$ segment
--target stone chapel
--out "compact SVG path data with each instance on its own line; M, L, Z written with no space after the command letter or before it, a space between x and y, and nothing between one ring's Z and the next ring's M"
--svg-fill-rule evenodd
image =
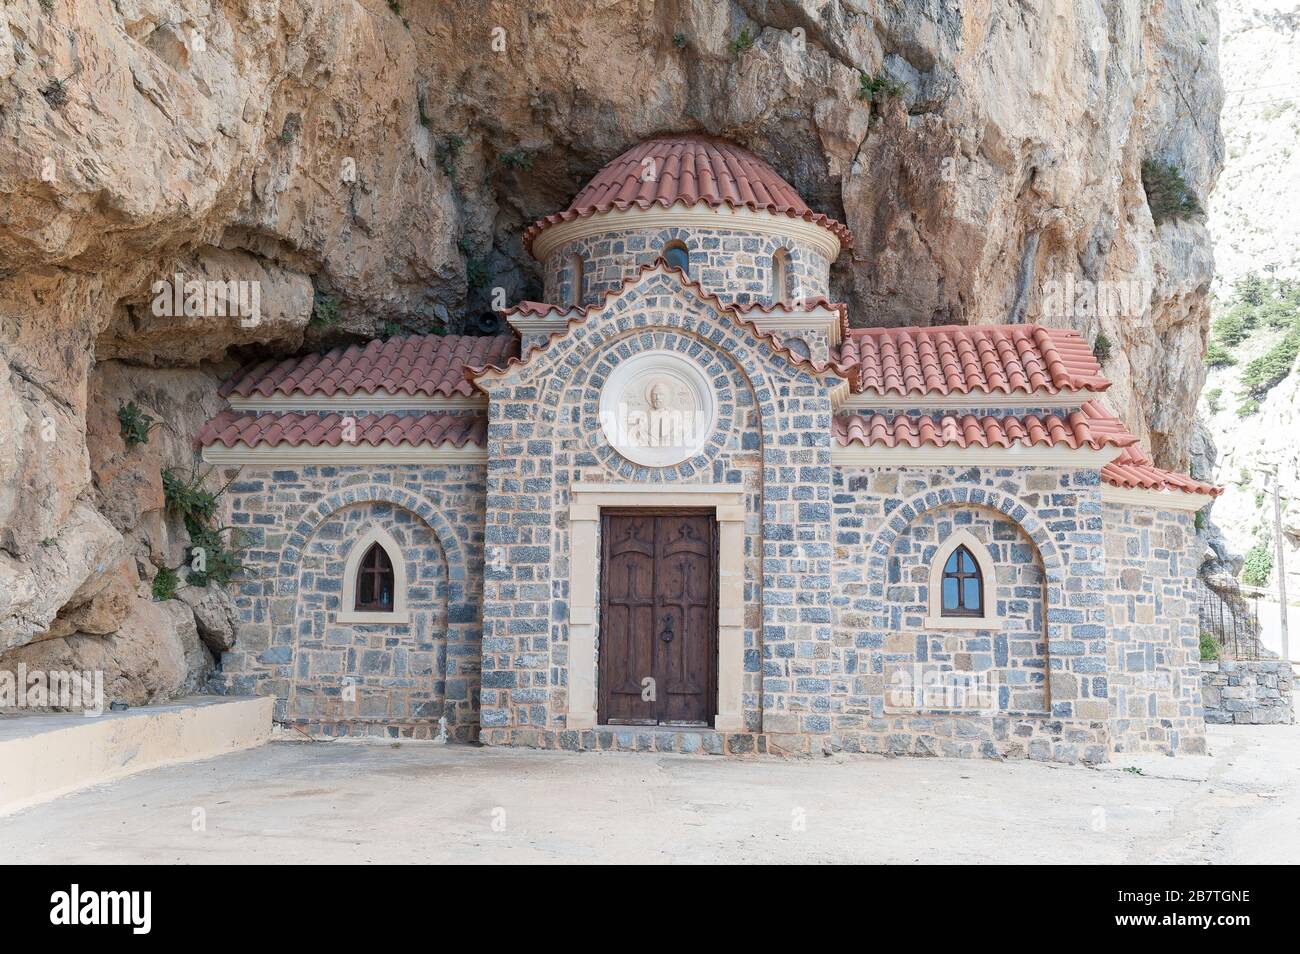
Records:
M766 162L717 138L670 135L639 144L605 166L565 210L532 224L523 241L544 268L545 302L524 301L503 311L512 333L490 337L408 335L245 368L222 389L229 406L197 435L203 458L230 480L224 521L243 532L246 570L234 587L241 620L237 647L220 660L219 691L274 695L278 720L313 734L432 738L535 747L718 754L863 752L1104 762L1112 752L1196 753L1205 750L1194 579L1200 558L1192 518L1219 490L1155 466L1106 403L1107 378L1078 332L1029 324L854 328L844 306L828 299L830 266L853 239L846 226L813 211Z

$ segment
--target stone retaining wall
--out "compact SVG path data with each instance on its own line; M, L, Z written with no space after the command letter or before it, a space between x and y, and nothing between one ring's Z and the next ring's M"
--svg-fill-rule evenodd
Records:
M1291 667L1279 661L1223 661L1202 663L1201 676L1205 722L1212 724L1289 724L1295 721L1292 695L1293 675Z

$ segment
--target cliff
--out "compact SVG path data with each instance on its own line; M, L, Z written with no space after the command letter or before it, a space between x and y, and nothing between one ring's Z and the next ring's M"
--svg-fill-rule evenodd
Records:
M800 2L419 2L275 0L15 0L0 9L0 650L35 665L89 661L112 669L114 692L137 703L195 686L235 626L218 589L182 588L179 600L149 600L158 567L178 565L187 535L164 505L161 468L188 474L193 429L219 406L215 386L240 358L431 326L488 328L493 288L508 301L538 294L540 274L519 243L525 224L562 206L605 160L655 132L700 130L728 137L764 156L817 208L847 222L857 239L832 276L855 324L1043 321L1106 337L1114 406L1165 467L1186 467L1202 373L1213 258L1200 216L1154 222L1141 179L1144 158L1174 166L1197 196L1209 194L1222 163L1217 17L1210 1L1111 0L1079 5L1049 2ZM260 320L156 312L153 283L173 277L258 280ZM1102 310L1053 292L1064 284L1125 291L1123 308ZM147 443L125 446L118 414L130 402L158 421Z

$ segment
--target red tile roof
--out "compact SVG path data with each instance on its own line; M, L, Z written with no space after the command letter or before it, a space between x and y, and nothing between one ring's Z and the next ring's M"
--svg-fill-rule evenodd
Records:
M465 367L503 362L518 354L518 342L514 335L486 336L429 335L396 336L385 341L373 340L364 345L351 345L304 357L265 361L243 370L221 389L222 396L267 397L274 395L340 395L386 393L431 396L471 395L474 391L464 375Z
M1101 468L1101 480L1119 488L1196 493L1213 497L1222 493L1222 489L1184 475L1155 467L1119 418L1093 399L1063 419L1056 415L959 416L947 415L937 418L930 416L841 415L833 419L833 437L837 444L888 447L966 447L1057 446L1101 448L1112 447L1118 451L1114 459Z
M973 415L913 416L858 415L838 416L833 419L833 432L836 442L842 446L852 445L895 447L901 446L968 447L1052 446L1064 445L1072 449L1083 447L1098 449L1108 446L1121 447L1136 441L1116 419L1115 427L1077 411L1064 418L1057 415L989 416L977 417Z
M346 415L281 412L260 414L226 410L205 424L196 438L196 444L201 447L222 444L226 446L337 446L343 443L343 422ZM356 437L355 445L390 445L435 446L449 444L459 447L469 444L486 446L487 419L479 415L460 415L437 413L403 415L355 415Z
M735 324L756 338L764 341L793 364L807 368L817 375L832 373L847 379L848 374L838 361L821 362L796 354L776 335L763 331L744 315L764 307L760 305L738 306L724 302L715 294L708 292L697 282L693 281L681 270L669 265L662 257L655 261L643 265L617 288L607 291L599 302L584 306L561 306L525 301L511 309L502 309L502 315L521 313L539 316L553 313L566 318L566 328L551 333L545 341L522 356L512 355L504 361L489 362L477 367L466 364L465 375L473 382L486 373L504 371L516 365L526 364L537 354L565 335L576 324L586 321L592 314L602 312L610 301L618 297L652 271L658 270L677 278L681 285L723 315L730 317ZM844 307L828 303L827 307Z
M616 209L706 205L761 210L802 219L835 233L844 248L852 246L852 235L845 226L823 214L814 213L791 186L764 161L747 150L726 141L698 135L675 135L652 139L638 144L605 165L575 197L566 210L540 219L525 231L522 242L530 250L537 235L552 225ZM654 176L646 176L646 169L653 169Z
M1101 476L1108 484L1127 489L1164 490L1203 494L1214 498L1223 492L1223 488L1200 482L1189 476L1155 467L1139 446L1126 447L1118 457L1102 469Z
M948 326L851 329L840 350L840 364L857 366L852 378L855 391L904 396L941 394L1055 394L1064 390L1104 390L1110 386L1084 339L1074 330L1045 328L1037 325L997 325L989 326Z

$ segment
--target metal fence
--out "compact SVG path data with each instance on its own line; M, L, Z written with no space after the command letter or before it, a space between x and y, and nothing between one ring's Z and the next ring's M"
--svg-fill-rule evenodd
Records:
M1264 655L1259 636L1258 595L1244 593L1235 581L1217 581L1215 586L1211 587L1198 577L1196 583L1201 631L1213 636L1219 645L1221 658L1240 660L1258 660Z

